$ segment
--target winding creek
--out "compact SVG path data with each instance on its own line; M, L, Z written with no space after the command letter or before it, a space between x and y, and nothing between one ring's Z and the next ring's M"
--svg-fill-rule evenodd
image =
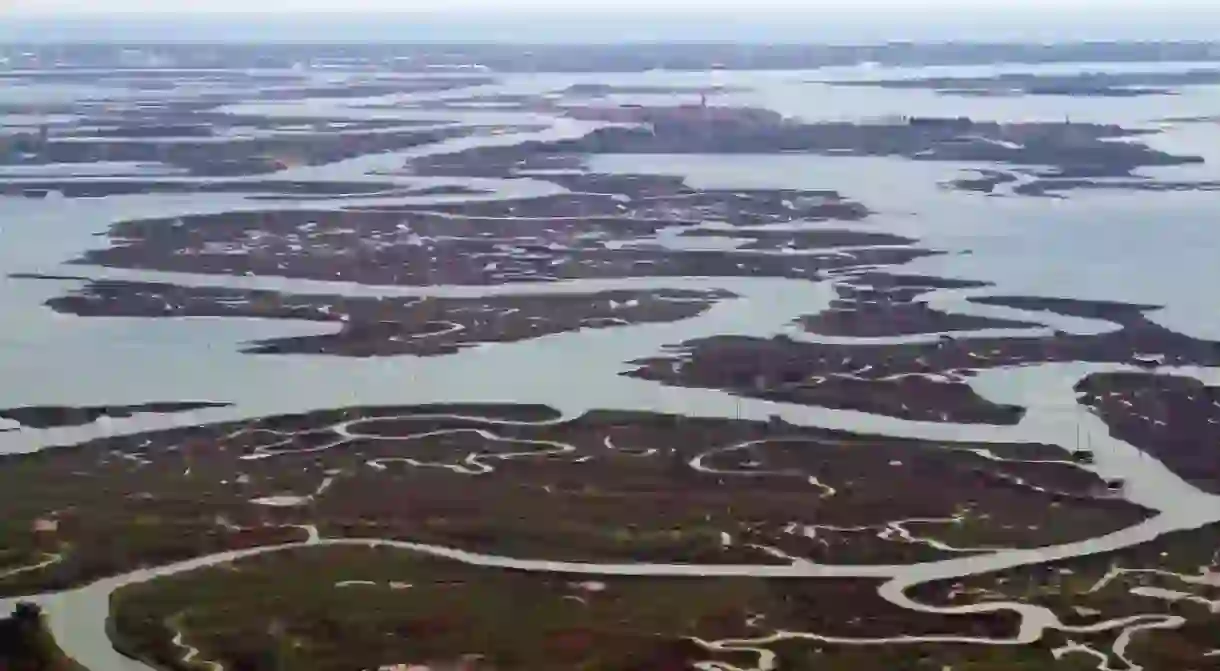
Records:
M314 527L305 542L219 554L108 578L78 589L23 598L43 605L62 649L95 671L150 671L112 649L105 628L109 598L119 588L247 557L309 546L385 546L480 566L540 572L632 576L748 576L795 579L860 577L884 579L880 595L900 607L927 613L1018 612L1023 624L1012 640L910 638L869 641L827 639L814 633L780 632L753 640L700 642L710 650L754 650L759 671L774 669L774 656L760 646L788 637L859 644L919 640L963 640L1004 644L1033 642L1048 628L1074 632L1118 630L1117 657L1137 630L1181 625L1167 617L1137 616L1072 629L1045 608L1009 601L942 608L918 603L905 593L911 585L1121 549L1172 532L1220 521L1220 499L1190 486L1155 459L1111 435L1099 418L1078 409L1073 384L1092 373L1127 369L1117 365L1051 364L979 371L968 383L987 400L1029 408L1016 426L916 422L861 413L744 399L720 391L666 387L618 375L630 360L656 355L664 345L715 335L776 335L835 342L878 342L874 339L824 338L794 332L792 320L827 307L835 295L829 282L759 278L641 278L498 286L387 287L266 277L224 277L63 266L61 262L99 244L94 233L127 218L266 208L239 196L204 194L35 201L0 197L0 272L48 273L359 296L470 296L573 293L611 289L672 288L728 289L738 295L687 321L572 332L510 344L481 346L443 357L339 360L292 356L252 357L239 353L240 344L262 337L320 333L332 328L316 324L236 319L79 319L53 314L41 302L80 282L0 280L0 310L15 328L0 336L0 406L133 404L150 399L200 398L234 405L161 417L117 419L82 427L1 432L0 452L26 452L109 435L350 405L403 405L438 402L505 402L549 404L570 418L592 409L648 410L697 416L763 419L776 414L795 424L924 439L990 442L1046 442L1072 450L1082 429L1090 436L1098 475L1124 481L1123 497L1157 512L1144 523L1097 538L1031 550L999 550L914 565L829 565L800 560L788 565L595 564L479 554L451 548L398 541L320 538ZM1136 278L1155 277L1147 287L1072 285L1084 270L1061 273L1069 248L1049 253L1046 263L1036 262L1029 242L1021 259L1003 244L1015 236L1038 236L1047 226L1017 230L1037 217L1052 216L1058 224L1106 198L1092 194L1070 204L996 201L936 189L934 176L952 175L956 168L867 159L806 159L809 174L793 176L790 157L772 157L768 179L722 156L696 170L687 156L680 162L634 156L623 169L683 172L695 187L722 183L835 188L880 210L877 221L898 233L912 233L934 247L975 251L914 261L902 270L996 281L999 289L935 291L930 306L971 314L1021 319L1072 333L1100 333L1115 327L1108 322L966 303L976 293L1025 291L1138 301L1153 299L1169 307L1153 317L1193 335L1214 334L1216 324L1183 321L1201 300L1195 293L1170 293L1188 284L1204 286L1220 269L1194 268L1188 278L1165 277L1177 249ZM570 137L586 132L590 125L531 115L528 121L549 123L546 131L448 141L439 145L278 173L276 179L386 179L370 173L396 170L407 157L477 145ZM492 190L491 198L555 193L554 184L533 180L392 178L408 186L456 184ZM790 114L808 87L792 82L797 75L764 75L752 100L766 99ZM276 203L276 207L322 208L331 206L444 202L459 196ZM554 84L551 77L479 88L479 92L519 92ZM1174 211L1196 201L1196 194L1139 194ZM509 114L435 112L446 120L526 121ZM1175 238L1176 224L1159 231L1161 245L1189 248L1196 243L1189 233ZM1164 368L1163 372L1190 376L1220 385L1218 369ZM48 360L73 373L71 385L45 375ZM998 218L994 232L968 232L984 215ZM258 106L239 110L298 114L300 106ZM959 336L1045 334L1037 329L978 332ZM993 101L953 101L957 114ZM537 451L563 451L571 446L534 440ZM509 422L488 419L479 434L495 441L494 425ZM491 466L476 459L464 465L466 472L481 472ZM708 661L701 671L734 671L734 667ZM919 343L937 335L882 340ZM542 452L495 454L496 460ZM612 169L621 159L605 158L601 168ZM1124 193L1100 210L1129 201ZM573 373L596 384L572 384ZM875 180L858 180L881 165ZM0 600L0 613L16 604Z

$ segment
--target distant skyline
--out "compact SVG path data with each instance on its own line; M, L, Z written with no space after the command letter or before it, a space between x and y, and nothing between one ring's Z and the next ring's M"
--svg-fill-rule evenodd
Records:
M1220 3L1189 0L993 0L987 3L953 0L627 0L290 0L0 0L0 41L155 41L208 40L265 41L297 40L586 42L647 41L744 41L865 43L892 40L931 41L1027 41L1220 39Z
M475 11L501 14L551 12L576 15L590 13L631 13L660 14L690 11L720 14L733 13L753 15L768 11L813 14L824 12L858 14L871 11L908 11L929 14L939 11L967 12L974 15L1058 13L1064 11L1095 11L1101 14L1132 11L1143 14L1213 9L1214 3L1195 0L994 0L984 3L961 0L752 0L748 2L736 0L583 0L575 3L556 0L283 0L206 0L0 0L0 14L47 15L95 15L113 13L147 12L161 14L188 13L224 14L228 13L259 14L282 12L354 13L389 12L400 14L446 14Z

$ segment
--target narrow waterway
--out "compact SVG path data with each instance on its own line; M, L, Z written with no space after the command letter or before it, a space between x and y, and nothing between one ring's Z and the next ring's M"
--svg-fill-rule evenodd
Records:
M111 578L66 592L28 597L46 608L52 628L65 651L96 671L149 671L112 650L105 632L109 596L121 587L264 553L306 546L382 545L486 567L596 575L749 576L799 579L853 577L888 578L880 593L896 605L924 612L982 612L1012 608L1024 617L1019 639L1031 640L1058 620L1046 609L1010 602L937 609L910 601L903 590L914 584L1119 549L1177 530L1220 521L1220 499L1191 487L1156 460L1110 435L1099 419L1078 409L1073 385L1088 374L1124 369L1116 365L1051 364L981 371L969 383L985 399L1029 408L1015 427L915 422L875 415L738 398L720 391L666 387L619 375L631 360L656 355L663 346L705 336L794 334L792 320L828 307L835 294L830 283L766 278L640 278L500 286L383 287L268 277L224 277L66 266L62 262L104 242L95 234L123 219L267 208L237 195L189 194L44 201L0 198L0 273L31 272L359 296L476 296L657 288L727 289L737 294L698 317L680 322L577 331L511 344L489 344L444 357L361 360L302 356L250 356L239 353L243 344L261 338L326 332L328 325L245 319L84 319L54 314L41 303L80 283L0 279L0 310L12 326L0 337L0 408L27 405L95 405L183 399L228 402L233 406L168 416L119 419L84 427L0 432L0 452L25 452L128 432L354 405L486 402L547 404L572 417L596 408L758 419L778 415L795 424L932 440L1051 443L1072 450L1081 429L1090 436L1100 476L1125 481L1123 496L1158 513L1139 525L1097 538L1032 550L1005 550L914 565L683 565L632 563L596 564L489 555L408 542L318 538L314 528L308 542L222 554ZM1165 303L1157 319L1198 336L1218 328L1198 311L1200 291L1220 269L1200 266L1195 214L1154 227L1130 215L1108 220L1122 244L1099 242L1117 256L1081 263L1082 228L1096 236L1100 223L1080 219L1114 214L1132 200L1093 195L1067 205L1031 200L999 202L935 187L967 166L930 165L889 159L830 159L810 157L636 157L599 158L597 169L684 174L694 186L835 188L881 212L861 228L911 234L954 253L910 263L904 270L995 281L995 289L934 292L930 304L944 310L1030 321L1073 333L1100 333L1115 327L1108 322L970 304L965 299L976 293L1036 293ZM428 147L285 171L276 179L388 181L411 186L455 184L493 191L486 199L555 193L559 187L539 180L392 178L371 173L398 170L406 158L482 145L578 136L590 126L554 117L529 115L528 122L550 124L543 131L452 140ZM832 117L848 107L864 116L854 95L876 100L894 92L853 93L800 80L797 73L761 73L748 100ZM1198 194L1141 194L1136 214L1194 212ZM276 203L275 207L315 208L469 200L464 196ZM521 123L522 115L429 112L426 116L469 122ZM580 79L517 78L479 92L516 92ZM1220 370L1165 369L1220 385ZM260 105L235 110L300 114L304 105ZM1073 282L1098 271L1114 283ZM1137 274L1122 265L1138 258L1150 264ZM986 331L970 335L1019 335L1044 331ZM818 91L821 112L809 111L810 90ZM1154 239L1160 254L1149 262L1146 252ZM354 114L358 101L333 104ZM313 106L320 117L335 109ZM62 375L47 375L49 361ZM658 81L650 74L631 81Z

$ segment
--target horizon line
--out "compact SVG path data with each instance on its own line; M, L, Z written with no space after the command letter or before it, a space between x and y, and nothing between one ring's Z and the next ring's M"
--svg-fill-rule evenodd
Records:
M339 15L356 17L403 16L437 16L476 15L499 16L519 14L544 14L554 16L589 16L610 15L641 18L670 17L696 21L709 15L757 20L781 20L794 16L812 17L877 15L878 8L829 7L763 7L763 11L723 6L702 8L693 16L690 9L669 9L647 10L637 7L618 8L605 6L589 8L524 5L511 8L458 6L447 8L420 8L402 7L355 11L342 8L314 8L294 10L235 9L199 7L182 10L113 9L107 10L44 10L37 8L0 8L0 18L21 18L179 17L184 15L239 18L262 17L289 18L315 16L333 17ZM1016 14L1044 14L1046 9L1027 6L966 9L965 13L976 15L1010 16ZM946 14L934 13L918 6L885 7L885 16L912 14L950 19L960 16L961 10ZM1176 14L1208 14L1220 17L1220 5L1213 7L1178 7L1171 11ZM1055 15L1060 16L1065 13L1095 15L1096 8L1074 5L1056 8ZM1125 12L1146 12L1162 15L1167 12L1146 6L1124 7Z

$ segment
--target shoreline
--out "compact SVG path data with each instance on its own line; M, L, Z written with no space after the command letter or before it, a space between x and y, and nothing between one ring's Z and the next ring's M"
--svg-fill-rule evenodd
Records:
M996 284L903 274L912 266L956 268L916 225L903 230L878 190L696 188L683 177L586 173L567 151L757 151L759 146L919 158L929 136L934 160L995 157L1029 165L1064 142L1074 147L1055 176L989 171L957 188L1017 194L1081 186L1097 154L1123 168L1194 163L1192 159L1106 140L1135 134L1130 123L996 123L924 116L863 131L863 124L789 123L756 143L749 129L771 116L713 105L724 138L693 135L681 106L609 114L578 105L530 134L520 113L483 126L461 108L471 93L457 86L422 96L421 114L451 115L464 126L356 129L347 147L274 123L254 123L275 136L234 150L235 168L271 174L217 182L161 176L65 182L69 198L0 203L34 215L20 234L34 241L32 260L3 257L13 314L32 325L22 337L67 370L116 372L61 390L30 383L21 404L53 413L74 408L94 421L44 428L27 425L0 434L11 463L64 463L32 527L75 542L65 559L5 575L21 581L110 574L67 591L37 593L69 651L97 657L100 671L143 669L118 659L109 614L116 589L209 566L305 548L382 548L476 566L546 575L883 580L877 594L909 614L1020 617L1015 637L967 636L988 645L1049 640L1048 633L1134 633L1182 626L1157 612L1078 625L1045 604L1014 596L972 603L918 601L911 588L1116 552L1220 521L1220 497L1205 492L1212 474L1150 450L1106 382L1156 360L1154 382L1176 375L1214 385L1220 348L1160 327L1148 315L1157 305L1048 298ZM96 542L71 525L111 506L146 529L129 537L136 561L160 565L131 573L120 559L90 565ZM123 148L118 158L153 156L149 141L200 129L171 123L182 107L138 139L121 130L82 133L81 143ZM758 637L710 637L699 644L767 659L772 644L823 640L814 634L759 632ZM354 97L309 109L328 125L345 114L413 114L388 97ZM558 508L567 519L623 522L628 552L583 528L549 524ZM508 346L466 308L523 311ZM120 416L150 399L206 399L217 402L171 414ZM260 101L266 122L301 106L272 90L227 102ZM301 166L287 168L247 152L255 147L306 147ZM572 118L641 118L663 127L661 134L581 122ZM989 211L967 194L948 194L971 213L1011 213L1003 198ZM1111 405L1092 413L1076 394L1095 386ZM191 193L130 196L114 192L154 184ZM217 167L177 148L169 158L200 171ZM367 409L374 405L404 417L328 417ZM752 357L698 357L728 342ZM241 196L261 187L279 193L289 205ZM404 334L442 349L381 345ZM417 511L432 527L394 515L395 506ZM625 376L631 366L652 366L657 379ZM678 95L627 86L611 95ZM1168 399L1207 391L1171 383ZM737 670L735 658L702 666L705 671ZM376 493L401 480L394 506ZM443 313L410 314L419 303L443 305ZM450 408L402 410L442 398ZM107 227L108 249L98 249L94 229ZM35 190L58 183L52 175L25 184ZM681 417L690 432L657 430ZM171 541L198 535L208 540L190 548ZM586 431L590 417L617 428ZM225 115L208 101L197 115ZM32 228L58 225L49 241ZM220 439L213 422L235 422ZM1090 461L1078 458L1082 428ZM132 361L157 374L141 378ZM478 520L464 510L480 501Z

